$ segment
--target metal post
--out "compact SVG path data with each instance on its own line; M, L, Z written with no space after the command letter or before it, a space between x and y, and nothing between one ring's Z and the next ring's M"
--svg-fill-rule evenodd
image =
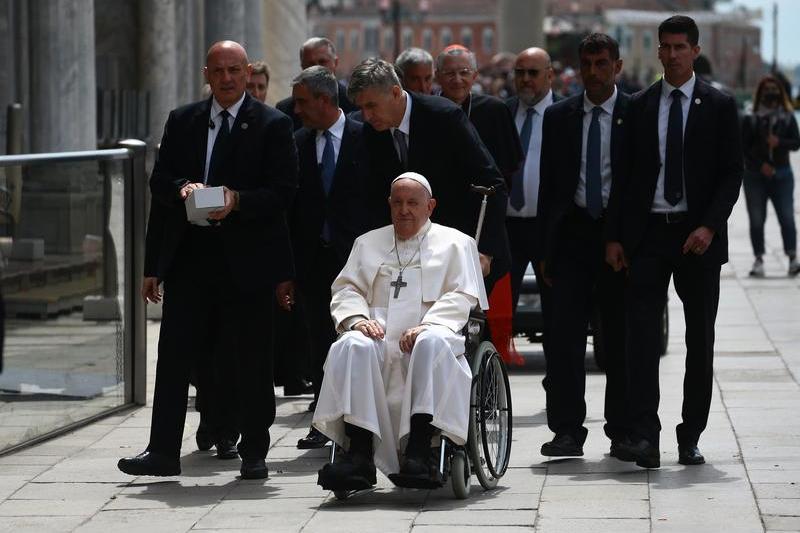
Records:
M125 271L125 305L124 318L126 336L125 341L125 390L126 400L145 406L147 398L147 361L146 310L144 301L140 297L139 290L144 274L144 252L146 221L146 199L147 179L145 171L146 144L140 140L128 139L120 142L119 146L128 150L131 156L125 163Z

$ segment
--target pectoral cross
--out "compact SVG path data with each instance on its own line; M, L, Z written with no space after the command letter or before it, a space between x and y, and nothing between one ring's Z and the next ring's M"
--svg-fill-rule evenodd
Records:
M396 299L398 298L401 288L405 287L409 284L403 281L402 272L398 274L398 278L394 281L390 282L390 284L394 289L394 293L393 298Z

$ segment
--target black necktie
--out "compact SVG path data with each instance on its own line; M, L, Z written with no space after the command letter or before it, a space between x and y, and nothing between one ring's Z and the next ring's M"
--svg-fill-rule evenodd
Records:
M223 161L230 134L229 121L230 113L226 110L222 110L219 115L223 118L213 146L206 183L211 186L222 185L224 180Z
M397 144L398 152L399 159L401 164L404 171L408 169L408 149L407 145L406 136L401 130L395 128L393 135L395 140Z
M671 94L672 101L669 112L666 141L665 164L664 197L669 204L674 206L680 202L683 192L683 113L681 100L683 95L679 89L674 89Z

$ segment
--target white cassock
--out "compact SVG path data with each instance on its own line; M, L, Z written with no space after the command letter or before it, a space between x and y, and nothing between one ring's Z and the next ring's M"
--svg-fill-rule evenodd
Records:
M419 413L432 414L432 424L457 444L463 444L467 438L471 374L470 367L464 356L464 337L461 332L468 319L470 310L479 302L482 309L488 308L477 248L474 239L454 229L428 221L416 236L399 242L396 253L393 225L367 232L356 240L346 265L332 285L331 313L338 331L344 334L331 346L324 368L324 377L312 425L339 445L350 447L344 428L345 421L373 432L376 467L386 474L399 472L399 455L410 432L410 416ZM364 318L376 319L384 328L385 339L375 340L349 328ZM427 327L417 338L411 354L401 352L398 341L404 331L422 324ZM399 290L391 284L397 281L401 265L406 265L402 272L403 285Z

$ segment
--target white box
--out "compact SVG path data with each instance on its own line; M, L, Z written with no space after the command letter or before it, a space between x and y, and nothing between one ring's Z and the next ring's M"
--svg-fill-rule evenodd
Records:
M225 204L223 186L198 189L195 189L189 196L185 202L187 217L188 221L194 224L204 226L210 225L207 221L209 212L222 208Z

